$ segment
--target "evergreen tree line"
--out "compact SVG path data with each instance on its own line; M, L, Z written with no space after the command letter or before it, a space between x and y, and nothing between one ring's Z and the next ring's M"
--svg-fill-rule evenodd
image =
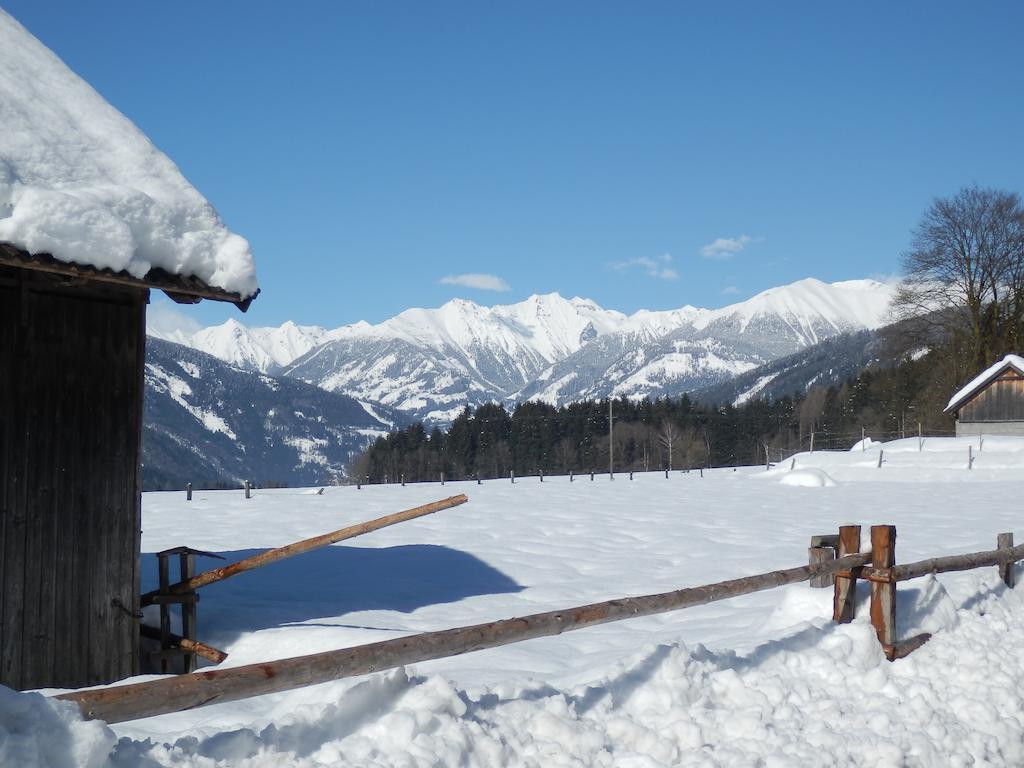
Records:
M942 412L950 394L962 384L958 350L944 346L914 360L908 355L894 365L874 365L840 386L814 388L772 401L752 400L740 405L713 405L696 402L688 396L635 401L616 399L612 402L614 471L619 472L747 465L775 461L810 447L813 432L815 449L847 449L860 439L862 429L875 440L916 435L919 422L925 435L952 435L953 421ZM510 411L498 402L465 409L446 430L417 423L376 440L349 468L350 478L369 483L438 481L442 474L450 480L547 474L607 472L609 468L609 402L603 400L578 402L558 407L539 402L519 403Z

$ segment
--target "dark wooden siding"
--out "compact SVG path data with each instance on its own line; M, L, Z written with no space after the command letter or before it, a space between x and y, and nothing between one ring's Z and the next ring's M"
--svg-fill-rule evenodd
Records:
M1024 379L1012 370L1003 373L1000 377L981 390L970 400L959 409L958 417L961 422L984 422L1024 420Z
M140 503L138 462L141 420L145 290L69 284L61 278L13 268L0 268L0 589L0 683L16 688L70 687L107 682L135 674L138 668L138 622L113 604L116 599L129 610L137 610Z

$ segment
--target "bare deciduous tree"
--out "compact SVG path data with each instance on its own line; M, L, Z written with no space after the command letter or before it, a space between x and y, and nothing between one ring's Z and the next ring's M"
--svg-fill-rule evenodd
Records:
M1024 209L1017 194L989 188L966 187L952 197L936 199L925 213L913 234L912 247L902 258L905 275L894 300L894 311L898 318L919 317L921 322L941 325L954 341L965 344L976 367L984 367L1006 352L1019 351L1024 315Z

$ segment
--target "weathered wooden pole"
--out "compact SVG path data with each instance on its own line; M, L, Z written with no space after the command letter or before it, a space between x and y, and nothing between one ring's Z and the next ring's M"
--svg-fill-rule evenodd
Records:
M574 482L574 473L572 469L570 469L569 472L569 478L570 482Z
M810 453L814 453L814 444L815 434L812 430L810 437Z
M850 623L855 615L855 604L856 580L851 570L840 570L835 572L834 597L834 607L833 620L838 623ZM839 561L860 551L861 529L860 525L848 525L839 527L838 547L837 556Z
M55 698L76 702L85 717L115 723L261 695L379 671L438 658L448 657L610 622L678 610L807 580L813 574L864 565L868 557L857 555L816 568L804 566L659 594L625 598L465 627L401 637L357 647L220 670L211 670L121 686L66 693Z
M171 645L199 656L218 664L222 662L227 658L228 654L214 647L198 641L182 637L172 633L168 633L168 640ZM161 629L140 623L140 634L144 637L156 640L161 640Z
M515 477L514 470L510 470L510 478L511 484L515 484Z
M890 574L888 580L876 576L871 579L871 598L870 613L873 626L887 659L892 660L896 657L896 582ZM895 564L895 550L896 530L895 526L877 525L871 527L872 565L873 569L891 569Z
M809 566L813 567L832 562L836 559L836 551L838 544L838 536L834 535L824 535L812 536L808 552L808 560ZM809 586L813 588L826 588L833 587L835 579L833 573L823 573L811 576Z
M193 493L193 486L191 482L186 484L186 501L191 501Z
M192 578L169 586L168 591L173 594L191 591L244 572L296 555L301 554L350 538L365 534L385 527L464 504L469 500L463 493L449 498L378 518L263 552L229 565L204 572ZM142 604L149 604L158 592L151 592L142 596Z
M249 480L244 481L244 498L249 499L251 498L251 484Z
M1002 580L1007 587L1012 588L1015 586L1015 570L1013 561L1008 561L999 565L999 573ZM1002 550L1008 550L1013 549L1013 545L1014 537L1012 532L998 534L997 539L997 549Z
M544 479L544 473L543 469L539 469L539 478L541 483L543 483Z

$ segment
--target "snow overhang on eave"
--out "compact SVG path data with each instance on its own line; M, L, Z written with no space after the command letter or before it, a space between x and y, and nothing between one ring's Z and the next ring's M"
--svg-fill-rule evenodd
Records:
M232 303L245 313L252 302L260 293L259 289L251 296L243 299L238 293L229 292L209 285L194 276L176 275L159 268L152 269L142 278L137 278L124 271L119 272L58 260L48 254L31 254L7 243L0 242L0 265L9 266L67 276L81 280L101 282L139 288L161 289L173 301L184 304L195 304L205 299Z

